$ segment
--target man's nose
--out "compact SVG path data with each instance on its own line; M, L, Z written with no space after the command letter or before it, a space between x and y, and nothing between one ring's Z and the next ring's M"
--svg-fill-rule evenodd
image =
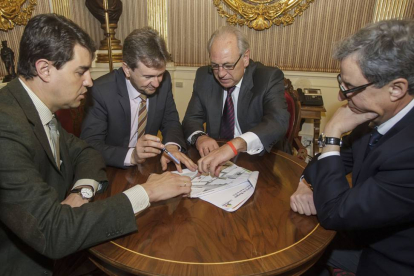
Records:
M220 78L224 77L227 73L227 72L221 65L218 69L218 75Z
M93 86L93 82L90 74L90 71L86 71L88 72L85 72L84 77L85 78L83 82L83 85L86 87L91 87Z
M151 85L155 88L158 88L160 84L160 79L159 81L158 77L154 77L155 78L151 81Z

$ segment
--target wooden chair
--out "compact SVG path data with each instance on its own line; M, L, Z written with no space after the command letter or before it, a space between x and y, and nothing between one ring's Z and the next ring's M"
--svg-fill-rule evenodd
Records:
M285 88L285 96L288 107L288 110L290 114L289 127L286 134L285 139L288 144L290 149L292 150L292 154L297 156L299 159L306 160L307 156L307 150L301 142L301 139L298 134L300 130L301 118L301 104L296 90L294 90L290 80L285 78L284 80Z

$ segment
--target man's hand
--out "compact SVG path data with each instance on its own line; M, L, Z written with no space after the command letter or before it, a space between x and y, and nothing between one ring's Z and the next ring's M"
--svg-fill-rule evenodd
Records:
M313 199L313 193L307 183L306 185L306 180L302 179L299 183L298 187L294 194L290 197L290 204L291 208L294 212L298 212L300 214L304 214L308 216L317 214Z
M337 109L337 110L326 125L324 130L324 134L329 137L335 137L339 138L343 134L348 132L352 130L362 123L375 119L379 115L373 112L359 113L354 107L350 108L349 104L346 104Z
M217 144L216 140L213 139L206 135L203 135L198 138L195 145L197 150L198 150L201 157L207 156L209 153L219 148L218 144Z
M189 170L194 171L197 169L197 165L186 155L184 153L180 152L178 146L171 144L170 145L166 145L165 148L175 157L181 162L180 164L175 163L166 153L163 153L163 154L160 161L161 161L162 169L164 172L167 168L167 164L172 161L176 166L177 170L181 173L182 171L181 164L182 162Z
M221 166L226 162L235 156L235 155L231 147L227 143L221 147L215 150L208 155L198 160L198 169L200 173L208 173L217 177L219 176L221 170ZM246 142L241 138L238 137L232 140L231 141L238 152L246 150L247 146Z
M156 174L150 175L146 183L141 185L146 191L149 197L150 202L155 202L167 199L174 197L178 195L188 195L191 191L191 179L186 176L181 176L177 174L169 172L166 172L160 175Z
M138 164L142 163L148 158L154 157L161 153L161 149L165 148L164 147L160 140L157 136L155 136L148 134L146 134L141 137L138 140L134 150L131 156L131 164Z
M83 205L84 204L89 202L89 200L85 199L83 199L81 195L76 193L70 193L61 203L61 204L65 204L71 206L72 208L77 207L79 207Z

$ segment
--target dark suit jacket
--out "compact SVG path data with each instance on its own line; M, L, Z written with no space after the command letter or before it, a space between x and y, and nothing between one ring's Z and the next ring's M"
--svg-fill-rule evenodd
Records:
M126 78L122 69L122 67L95 80L94 85L91 90L93 101L92 106L88 107L86 113L82 126L81 138L85 140L96 149L101 152L107 165L124 168L124 160L129 149L128 145L130 140L131 124L131 111L129 97L126 84ZM145 132L152 135L157 135L159 129L163 137L163 143L172 142L179 144L182 148L182 152L186 150L186 145L171 89L171 78L169 72L166 71L160 86L154 95L148 97L149 107L146 127Z
M283 140L288 128L289 118L286 101L284 95L284 76L282 71L274 67L267 67L260 63L251 60L245 72L241 86L237 106L237 117L242 133L249 132L253 132L258 136L266 150L270 151L273 146L279 141ZM219 138L223 104L223 88L215 78L208 65L198 69L194 83L193 93L186 112L183 122L184 135L187 139L194 131L200 130L204 131L203 124L206 123L206 130L209 136L215 139Z
M0 91L0 254L0 275L50 275L53 267L53 260L137 229L135 217L130 203L125 194L119 194L107 200L89 203L77 208L61 204L69 190L78 179L107 180L101 155L83 141L68 133L59 125L60 139L61 171L56 166L47 137L35 106L19 81L15 79Z
M321 225L329 229L351 231L357 236L357 242L364 246L358 269L357 275L414 275L414 137L414 108L381 138L373 150L364 158L370 135L370 130L367 123L359 126L344 140L344 145L341 149L341 156L331 156L311 163L305 170L305 179L314 186L314 200ZM352 172L353 189L349 188L345 175Z

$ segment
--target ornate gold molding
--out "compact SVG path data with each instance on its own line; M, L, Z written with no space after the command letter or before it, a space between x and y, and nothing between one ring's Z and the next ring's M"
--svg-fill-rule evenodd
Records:
M37 0L29 0L28 6L24 9L22 9L22 5L27 1L25 0L0 0L0 30L6 31L13 29L15 25L26 25L28 21L31 17L34 7L37 3Z
M217 7L218 12L221 17L226 17L228 22L233 25L245 25L256 30L264 30L269 28L273 25L281 25L286 26L292 24L294 21L296 16L301 15L309 6L315 0L213 0L214 5ZM226 11L225 11L221 3L222 2L235 13L233 15Z

